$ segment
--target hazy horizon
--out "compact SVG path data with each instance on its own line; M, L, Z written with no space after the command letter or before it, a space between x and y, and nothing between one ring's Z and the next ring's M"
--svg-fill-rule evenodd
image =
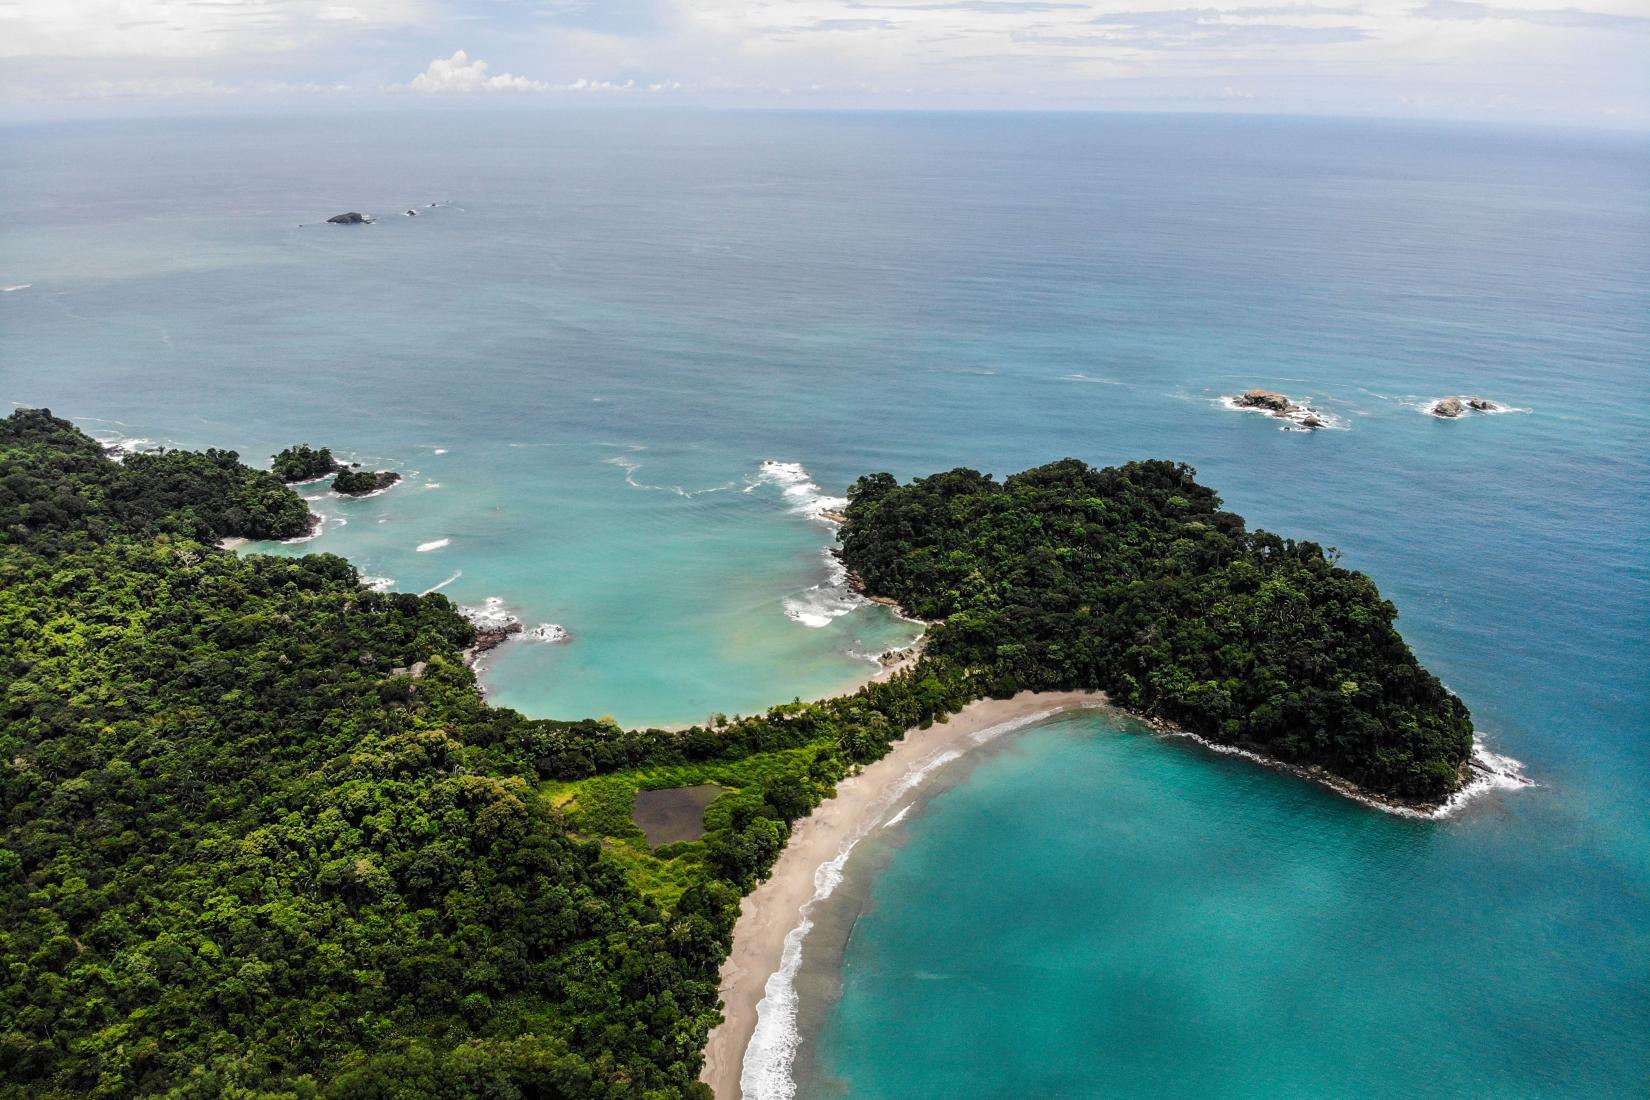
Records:
M1650 129L1650 4L1642 0L1588 0L1586 7L1462 0L1373 0L1281 3L1258 0L1199 8L1134 0L784 0L736 4L720 0L550 0L529 4L442 0L0 0L0 117L11 119L344 109L467 101L552 106L934 110L1138 111L1431 119Z

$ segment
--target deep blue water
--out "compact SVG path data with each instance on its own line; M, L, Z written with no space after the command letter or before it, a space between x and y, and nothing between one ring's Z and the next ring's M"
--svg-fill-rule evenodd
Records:
M877 608L841 609L820 551L830 536L760 463L797 462L825 496L872 469L908 476L964 464L1004 473L1056 457L1184 459L1255 524L1338 547L1400 606L1405 636L1470 706L1491 746L1522 761L1541 787L1488 798L1446 823L1399 822L1238 762L1084 719L1005 743L849 867L862 915L845 952L842 1000L817 1006L803 1094L1004 1096L1643 1095L1650 1081L1650 766L1645 757L1650 658L1650 145L1639 135L1289 120L1146 116L410 113L385 116L30 126L0 133L0 287L0 345L0 400L48 406L104 433L262 454L303 438L416 474L374 500L316 502L332 519L320 540L278 552L337 551L409 591L438 585L465 604L495 596L528 621L566 625L571 643L506 646L485 675L494 699L535 713L670 722L845 688L909 629ZM1250 384L1313 400L1338 426L1308 435L1218 402ZM1419 407L1444 394L1483 394L1522 411L1440 423ZM371 227L298 226L350 208L380 216Z

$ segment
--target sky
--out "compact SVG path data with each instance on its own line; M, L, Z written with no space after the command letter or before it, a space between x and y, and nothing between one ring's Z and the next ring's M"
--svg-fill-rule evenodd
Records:
M1650 129L1650 0L1583 0L1587 7L1553 6L1558 0L1324 0L1320 2L1209 0L1220 6L1195 7L1164 0L0 0L0 112L13 116L382 105L467 104L935 109L1166 110L1466 119Z

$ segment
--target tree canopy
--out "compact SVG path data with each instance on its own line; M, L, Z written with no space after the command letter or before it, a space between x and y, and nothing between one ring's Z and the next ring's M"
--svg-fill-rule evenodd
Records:
M916 666L845 696L677 730L623 730L609 720L539 721L485 703L462 656L476 632L445 596L370 592L347 561L325 553L285 559L223 551L218 539L291 537L310 527L303 498L227 450L112 456L47 410L21 410L0 421L0 1047L0 1098L647 1098L707 1095L697 1078L740 895L765 876L801 818L854 766L880 758L908 729L941 720L972 699L1029 687L1095 687L1220 740L1322 765L1381 790L1429 797L1449 788L1471 741L1466 709L1415 662L1373 584L1312 545L1250 531L1182 466L1147 462L1104 471L1065 461L999 482L965 469L903 485L877 474L854 485L841 552L868 587L939 623ZM709 782L728 788L706 811L704 837L651 850L630 817L638 788Z
M1323 768L1377 792L1408 798L1436 798L1458 787L1473 730L1466 707L1420 664L1394 627L1397 612L1366 575L1343 568L1319 546L1249 529L1183 464L1150 460L1102 470L1066 459L998 481L973 470L959 469L900 485L886 473L862 478L852 487L841 554L870 592L895 599L915 615L944 621L930 632L929 653L989 674L995 689L1103 688L1123 707L1178 723L1208 739Z

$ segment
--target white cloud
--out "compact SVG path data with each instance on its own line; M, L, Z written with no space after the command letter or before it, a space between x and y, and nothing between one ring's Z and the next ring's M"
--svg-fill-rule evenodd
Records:
M429 17L430 0L0 0L0 57L102 58L107 57L187 58L266 55L313 50L361 27L402 27L416 25Z
M449 58L439 58L432 60L426 70L412 80L410 86L413 91L423 93L446 93L546 91L552 89L550 84L507 73L487 76L488 63L479 59L472 61L464 50L459 49Z

